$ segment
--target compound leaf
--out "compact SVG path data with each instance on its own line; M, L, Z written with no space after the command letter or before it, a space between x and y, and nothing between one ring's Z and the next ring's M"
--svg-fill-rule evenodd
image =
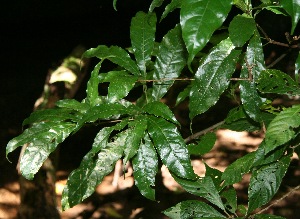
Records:
M185 201L181 202L174 206L164 211L163 213L167 216L173 219L181 219L200 218L208 218L206 219L213 218L226 218L225 216L221 214L215 209L207 204L206 203L195 200L187 200L189 201Z
M186 52L185 48L184 43L181 36L181 29L178 24L174 29L170 30L164 37L159 47L159 52L156 60L154 65L153 84L153 88L152 95L155 100L160 100L166 93L170 86L174 83L174 79L176 79L180 74L182 70L186 63Z
M166 165L170 171L179 176L183 178L191 179L195 179L196 176L191 165L189 154L183 139L174 124L167 121L162 118L158 118L150 115L147 117L148 123L148 131L151 138L153 142L164 165Z
M259 169L255 170L252 174L248 191L249 200L248 207L248 213L250 213L257 208L269 202L278 190L282 180L289 166L290 161L290 157L287 156L271 164L264 166Z
M188 64L190 64L196 55L207 43L216 29L220 27L225 20L231 8L232 0L213 1L209 0L182 0L182 5L180 13L180 23L182 27L182 33L184 42L189 53Z
M292 19L292 23L291 34L293 34L298 22L300 18L300 4L299 0L287 0L283 1L280 1L280 2L282 6L285 10L291 17Z
M234 50L234 47L229 39L225 39L219 44L204 58L199 67L195 75L195 79L192 83L192 87L190 93L190 119L194 118L195 116L204 112L208 110L212 106L216 103L220 96L228 86L230 81L231 76L236 68L236 64L240 51L238 50Z
M141 72L143 73L144 77L146 77L146 67L151 58L151 56L154 45L156 26L156 14L152 13L147 14L143 12L138 12L131 22L130 35L132 46L133 51L136 59L137 64Z
M155 177L158 171L158 160L156 152L154 147L151 141L147 135L146 134L145 138L145 142L141 144L138 150L136 155L133 159L132 162L134 171L133 175L134 175L135 184L138 188L142 195L151 200L155 200L155 189L152 188L155 186Z

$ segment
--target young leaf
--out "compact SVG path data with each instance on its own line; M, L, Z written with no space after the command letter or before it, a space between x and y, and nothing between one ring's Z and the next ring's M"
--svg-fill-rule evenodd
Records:
M194 195L196 195L204 198L220 208L220 209L225 210L225 208L219 195L218 190L217 190L211 177L209 176L193 181L180 178L174 175L172 175L176 182L180 184L186 191Z
M237 208L237 195L235 189L232 187L230 187L230 188L221 192L221 194L220 194L223 199L225 199L225 203L224 204L226 208L227 209L232 213L234 214L236 212Z
M300 2L297 0L287 0L283 1L280 1L280 2L282 6L285 10L291 17L292 19L292 23L291 34L293 34L298 22L300 18Z
M146 134L145 138L145 142L141 144L137 152L137 155L133 158L132 162L134 171L133 175L134 175L135 184L138 188L142 195L151 200L155 200L155 189L152 188L155 186L155 177L158 171L158 160L156 152L152 143L149 137Z
M141 141L145 134L145 130L147 129L147 120L143 117L139 116L141 117L136 118L136 120L130 123L129 126L133 126L128 129L128 135L125 142L125 146L124 153L125 155L124 160L124 164L126 164L130 158L131 159L137 152L137 150L138 150L141 143Z
M222 180L225 180L224 185L233 185L233 184L241 181L244 174L249 172L252 166L254 158L255 158L255 152L252 152L238 159L227 167L223 173L222 176Z
M215 30L220 27L225 20L231 8L232 0L213 1L209 0L182 0L182 5L180 13L180 22L182 29L183 39L189 53L188 64L190 64L196 55L207 43Z
M199 67L196 73L195 77L195 81L192 82L192 87L190 93L190 119L194 118L195 116L204 112L208 110L212 106L216 103L220 96L228 86L230 81L231 76L236 68L236 64L240 51L234 49L234 47L229 39L225 39L219 44L210 52L208 56L204 58Z
M174 79L178 77L186 63L186 50L183 41L181 37L181 29L178 24L174 29L170 30L164 37L159 47L159 53L155 62L153 80L156 80L153 84L153 91L152 95L155 100L160 100L166 93L170 86L174 83Z
M149 115L147 118L148 122L148 131L152 141L153 141L154 145L157 150L160 157L164 165L166 165L170 171L179 176L183 178L190 179L195 179L196 176L191 165L189 154L183 139L182 138L175 125L161 118L154 117Z
M71 109L77 111L82 112L80 113L85 113L90 107L87 103L81 102L81 103L74 99L62 99L64 100L60 100L56 102L56 106L60 107L61 108Z
M296 134L294 130L300 126L300 105L295 105L290 108L288 108L284 110L275 117L269 125L266 133L265 140L265 154L286 143L290 140L294 138Z
M131 22L130 35L132 46L133 51L136 59L137 64L144 77L145 79L146 77L146 67L151 58L151 56L154 45L156 26L156 14L152 13L147 14L143 12L138 12Z
M256 84L255 83L259 76L262 70L265 70L264 63L264 59L262 47L259 34L256 30L249 43L246 54L246 63L243 67L241 74L241 78L249 78L250 81L241 81L240 84L241 100L245 111L251 119L260 122L262 119L260 108L265 100L260 97L256 88Z
M255 28L256 30L256 25L254 20L253 17L251 17L245 14L241 15L238 15L234 17L229 26L228 30L229 32L229 36L234 46L238 47L242 47L251 37L253 35Z
M179 203L175 206L172 207L168 209L163 212L164 214L172 219L181 219L200 218L205 218L209 219L210 218L226 218L225 216L221 214L216 210L214 208L203 202L198 201L194 200L187 200L189 201L184 201Z
M95 67L91 74L91 76L88 82L87 83L87 91L86 89L87 94L87 98L88 102L91 106L95 106L97 104L97 100L99 95L98 91L99 79L98 80L99 71L101 67L102 61L100 61Z
M25 150L20 162L20 170L23 176L27 179L31 180L37 172L47 158L56 148L58 144L64 141L75 128L75 124L66 122L41 122L34 125L25 131L20 135L10 140L6 148L6 156L15 149L19 146L29 143Z
M128 53L123 49L119 47L115 46L108 47L103 45L101 45L96 48L92 48L86 51L83 55L83 57L89 58L94 57L96 57L102 60L107 59L108 59L112 62L122 67L131 73L137 76L142 76L136 64L130 57Z
M94 191L96 186L102 182L103 178L113 170L115 164L122 156L124 148L124 144L126 136L126 132L123 132L123 134L113 142L110 143L101 150L96 160L90 156L85 156L82 161L79 168L75 170L69 175L67 184L63 190L62 205L63 211L81 202L86 198L90 196ZM104 137L103 142L106 146L105 138Z
M271 164L254 171L251 177L248 192L249 199L248 208L248 213L250 213L257 208L269 202L278 190L282 180L289 166L291 158L287 156L282 158L282 159Z
M143 107L143 110L148 113L156 116L161 117L174 123L175 124L180 125L179 123L172 112L167 105L159 101L154 101L156 102L151 102L147 104Z
M160 21L161 21L170 13L176 9L181 7L182 1L183 0L172 0L165 8L165 9L161 17Z
M200 140L197 145L188 145L188 149L190 154L197 155L203 155L209 152L213 147L215 143L217 138L216 139L216 135L214 132L210 132L202 136Z
M109 102L113 103L127 96L130 91L134 86L138 78L137 76L134 76L125 71L111 71L107 73L107 75L103 81L104 82L110 82L109 88L108 89L108 93L107 97Z
M262 71L257 81L256 80L258 90L263 93L267 93L284 94L296 96L294 95L300 95L300 87L299 87L297 82L296 82L287 74L279 70L273 69L267 69L269 70Z

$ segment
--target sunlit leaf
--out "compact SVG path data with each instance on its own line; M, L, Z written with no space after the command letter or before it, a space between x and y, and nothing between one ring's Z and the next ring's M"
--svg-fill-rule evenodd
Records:
M200 218L208 218L206 219L213 218L226 218L225 216L221 214L215 209L207 204L206 203L194 200L187 200L189 201L185 201L181 202L174 206L168 209L163 212L164 214L172 219L181 219Z
M137 154L133 159L132 161L134 172L133 172L135 183L142 195L151 200L155 200L155 189L153 188L155 185L155 177L158 171L158 160L156 152L154 147L149 137L145 137L145 142L141 144L137 152Z
M300 4L299 0L283 0L285 1L280 1L280 2L282 6L289 15L291 16L292 22L291 34L293 34L296 27L300 18Z
M257 208L269 202L278 190L282 180L289 166L290 161L290 157L285 157L280 160L254 171L252 174L248 191L249 200L248 207L248 213L250 213Z
M83 55L83 57L89 58L94 57L96 57L102 60L107 59L116 64L122 67L131 73L137 76L141 76L141 74L136 63L132 60L127 52L123 49L119 47L115 46L108 47L104 45L101 45L96 48L92 48L86 51Z
M239 47L243 46L251 37L253 34L256 28L256 25L254 19L252 19L254 18L244 14L242 15L238 15L234 17L230 24L228 29L229 33L229 36L234 46Z
M49 154L55 150L58 144L64 141L75 128L75 124L67 122L40 122L27 129L20 135L14 138L8 142L6 149L6 156L13 151L18 147L28 143L29 144L26 148L20 162L20 169L23 176L28 179L32 179L49 155Z
M273 69L267 69L269 70L262 71L256 83L257 83L257 87L260 92L265 93L285 94L290 95L300 95L300 88L297 82L296 82L287 74L279 70Z
M206 199L223 210L225 210L225 208L219 195L218 191L214 185L213 181L210 176L207 176L203 178L199 179L195 181L183 179L173 175L173 177L177 183L178 183L188 192L194 195L196 195L202 197Z
M156 14L152 13L147 14L143 12L138 12L134 18L132 18L130 31L130 35L132 46L133 51L136 59L137 64L141 72L143 73L144 77L146 77L146 67L148 63L151 59L151 56L154 45L155 38L156 24Z
M155 62L153 80L155 80L153 83L153 91L152 95L155 100L160 100L166 93L170 86L174 83L174 79L176 79L180 74L182 70L186 63L186 52L185 48L184 43L181 37L181 29L178 24L174 29L170 30L164 37L159 47L159 53Z
M196 176L193 170L189 156L188 151L184 142L175 125L167 121L162 118L151 116L147 116L148 124L148 131L155 147L156 148L161 159L164 165L166 165L170 171L179 176L184 178L191 179L195 179Z
M180 23L182 27L183 38L189 53L188 63L191 63L195 56L207 43L215 30L220 27L225 20L231 8L232 0L213 1L209 0L182 0L182 5L180 13Z
M279 113L272 121L269 125L265 137L265 154L286 143L290 140L295 137L296 133L295 129L299 127L300 125L300 105L295 105L290 108L288 108Z
M134 76L125 71L109 71L103 82L109 82L108 93L107 97L109 102L113 103L127 96L130 91L134 86L138 78L137 76Z
M234 47L229 39L225 39L219 44L201 61L200 66L196 72L195 79L192 83L192 87L190 93L190 118L192 119L197 115L203 113L216 103L220 96L228 86L232 75L234 72L240 51L238 50L234 50Z

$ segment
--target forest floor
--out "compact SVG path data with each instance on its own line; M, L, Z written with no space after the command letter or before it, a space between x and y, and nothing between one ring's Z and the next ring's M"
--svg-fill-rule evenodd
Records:
M198 199L198 198L183 191L179 185L172 178L167 169L163 166L161 169L161 178L159 177L163 184L156 186L156 193L157 201L150 201L141 196L134 184L132 175L129 170L124 176L120 176L117 187L112 185L113 173L104 178L104 181L97 187L96 192L82 203L64 212L61 212L61 219L88 219L111 218L126 218L130 219L141 218L154 218L152 219L167 218L161 212L170 207L183 200L190 199ZM202 158L193 158L192 164L196 173L201 176L205 174L205 169L204 162L213 168L223 171L228 165L241 156L256 149L262 140L261 133L234 132L229 130L217 130L217 141L212 151L207 154ZM5 177L0 177L0 219L12 219L16 217L19 204L20 203L18 178L14 165L4 165L1 171ZM289 219L298 218L300 211L300 190L294 192L284 199L275 204L264 213L281 215ZM300 163L299 158L295 155L278 194L274 198L273 202L277 200L285 194L292 188L300 184ZM245 175L240 183L234 185L238 193L238 200L239 204L247 204L247 191L250 175ZM58 170L56 187L58 207L60 208L61 194L63 188L65 184L68 173L68 171Z

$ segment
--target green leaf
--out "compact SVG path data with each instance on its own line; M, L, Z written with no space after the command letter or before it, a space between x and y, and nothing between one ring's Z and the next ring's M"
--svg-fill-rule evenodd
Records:
M211 177L209 176L199 179L195 181L183 179L178 177L174 175L172 175L176 182L180 184L186 191L194 195L205 198L206 199L223 210L225 210L225 208L219 195L218 190L217 190Z
M258 122L262 120L260 108L265 100L260 97L256 88L256 84L255 83L259 76L262 70L265 70L263 52L259 34L256 30L249 43L246 53L246 63L243 67L241 74L241 78L252 78L252 81L240 81L241 100L245 111L250 118Z
M95 106L97 104L97 100L99 95L98 91L99 79L98 80L99 71L101 67L102 61L100 61L95 67L91 74L91 76L88 82L87 83L87 91L86 89L87 94L87 98L88 102L91 106Z
M253 161L255 157L255 152L252 152L238 159L227 167L223 173L222 176L222 180L225 180L224 185L233 185L233 184L241 181L244 174L249 172L252 166Z
M201 137L200 140L197 145L188 145L188 149L190 154L197 155L203 155L209 152L213 147L215 143L217 138L216 139L216 134L213 132L209 132Z
M118 116L120 114L124 114L128 113L128 110L122 105L118 103L107 103L109 104L105 104L97 105L89 109L83 117L78 121L77 126L76 125L77 130L85 123L90 122L94 122L99 119L109 119L114 116Z
M290 108L288 108L279 113L272 121L269 125L265 136L265 155L269 152L286 143L295 137L296 133L295 129L299 127L300 125L300 105L295 105Z
M190 93L190 119L194 118L195 116L204 112L208 110L212 106L216 103L220 96L229 85L231 76L234 72L240 51L234 49L234 47L229 39L225 39L219 44L210 52L208 56L204 58L199 67L195 75L195 79L192 83L192 87Z
M280 216L268 214L256 214L254 218L255 219L287 219L285 218Z
M44 121L45 122L49 121L52 122L60 122L68 120L76 121L76 116L73 114L71 114L75 112L74 111L69 109L46 109L42 110L38 110L33 112L29 117L24 120L22 124L23 126L26 125L30 124Z
M132 46L133 51L136 59L137 64L140 70L143 74L145 79L146 77L146 67L148 63L149 63L151 59L151 55L153 50L155 38L156 24L156 15L153 13L147 14L143 12L138 12L131 22L130 35Z
M167 121L162 118L158 118L153 116L148 116L148 131L154 145L157 150L160 157L164 165L166 165L170 171L179 176L184 178L191 179L195 179L196 176L193 170L187 149L183 139L182 138L175 125Z
M156 116L161 117L174 123L175 124L180 125L180 124L175 117L173 113L166 104L163 103L159 101L154 101L156 102L151 102L147 104L143 107L143 110L149 114L155 115Z
M153 12L153 11L156 7L160 7L164 1L165 0L153 0L149 8L149 12Z
M282 160L277 161L272 164L264 166L261 168L253 172L250 181L248 192L249 199L248 208L248 213L250 213L257 208L269 202L278 190L282 180L289 166L290 161L290 157L286 156L281 159Z
M129 133L126 139L125 144L126 146L124 150L125 157L124 158L124 163L125 165L128 161L130 159L137 153L137 149L138 150L141 143L141 141L145 134L145 130L147 129L147 119L141 116L137 118L136 119L136 120L128 124L131 126L128 130L128 134Z
M176 9L181 7L182 1L183 0L172 0L165 8L165 9L161 17L160 21L161 21L170 13Z
M175 79L180 75L182 70L186 64L186 50L183 41L181 37L181 29L178 24L174 29L170 30L163 38L161 43L159 47L159 53L155 62L154 67L153 84L153 91L152 95L155 100L160 100L166 93L169 88L173 84Z
M138 78L137 76L134 76L125 71L109 71L103 82L110 82L110 84L108 88L108 96L107 94L108 101L112 103L117 101L127 96L130 91L134 86Z
M113 0L113 7L116 12L117 10L116 5L117 1L118 0Z
M220 27L225 20L231 8L232 0L213 1L209 0L182 0L182 5L180 13L180 22L182 29L183 39L186 45L187 49L189 53L188 64L190 64L198 52L203 49L211 37L213 33L216 29Z
M60 107L61 108L71 109L77 111L82 112L80 113L85 113L90 107L87 103L81 102L81 103L74 99L62 99L64 100L60 100L56 102L56 106Z
M248 0L244 1L246 0L233 0L233 4L239 8L244 12L248 12L249 10L249 6L246 4L249 4Z
M299 52L296 60L295 63L295 80L298 84L300 81L300 75L299 77L300 71L300 54Z
M300 2L297 0L286 0L284 1L280 1L280 2L282 6L289 15L291 16L292 22L291 34L293 35L295 29L300 18Z
M164 211L163 213L167 216L173 219L181 219L200 218L227 218L221 214L215 209L207 204L206 203L194 200L187 200L189 201L185 201L181 202L174 206Z
M176 105L177 105L183 101L188 97L189 97L189 94L191 89L191 85L188 85L184 90L179 93L177 98L176 101Z
M37 172L49 155L49 154L55 150L58 144L64 141L75 128L75 124L66 122L40 122L27 129L20 135L14 138L8 142L6 149L6 156L13 151L18 147L28 143L29 144L26 148L24 153L22 157L21 156L20 168L22 175L27 179L31 180Z
M122 157L126 135L126 132L123 132L115 141L110 143L106 146L107 135L104 136L104 138L98 140L104 145L99 154L97 159L93 159L95 158L90 156L85 156L82 161L79 168L75 170L69 175L67 183L63 191L62 200L62 205L63 211L78 204L91 195L94 191L96 186L102 182L103 178L113 170L116 162Z
M253 161L252 167L260 166L263 165L267 164L272 163L278 160L283 156L286 151L286 146L282 146L278 147L274 150L270 151L269 153L265 154L265 145L266 147L265 140L259 145L259 146L257 150L256 151L255 157Z
M234 17L230 24L228 29L229 33L229 36L234 46L239 47L241 47L250 39L254 32L256 28L256 25L254 20L253 17L251 17L245 14L241 15L238 15Z
M146 134L145 141L145 142L141 144L137 152L137 154L133 159L132 161L134 172L133 172L135 183L142 195L151 200L155 200L155 189L152 188L155 186L155 177L158 171L158 160L156 152L154 147L149 137Z
M230 187L230 188L221 192L221 194L220 194L223 199L225 199L224 206L225 204L226 209L227 209L232 213L234 214L236 212L237 208L237 195L235 189L232 187Z
M204 162L206 171L205 174L206 177L211 177L211 179L212 179L216 189L220 192L224 187L222 184L222 180L223 181L221 177L222 177L222 172L220 170L213 168L212 168L208 165L205 163Z
M115 46L108 47L103 45L101 45L96 48L92 48L86 51L83 55L83 57L89 58L94 57L96 57L102 60L107 59L116 64L122 67L131 73L137 76L142 76L136 64L130 57L128 53L123 49L119 47Z
M260 92L265 93L288 94L286 95L300 95L300 87L299 87L297 82L296 82L287 74L279 70L273 69L267 69L269 70L262 71L256 83L257 83L257 87Z

